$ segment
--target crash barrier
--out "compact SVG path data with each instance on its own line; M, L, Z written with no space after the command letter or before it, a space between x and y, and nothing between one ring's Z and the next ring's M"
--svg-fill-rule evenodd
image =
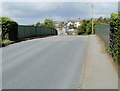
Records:
M17 31L16 33L10 32L9 33L10 37L8 38L13 41L22 39L34 37L43 36L56 35L57 35L57 30L52 28L46 27L32 26L18 25L16 32Z

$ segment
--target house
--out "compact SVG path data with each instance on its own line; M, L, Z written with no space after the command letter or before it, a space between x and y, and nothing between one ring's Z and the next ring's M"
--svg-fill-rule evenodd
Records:
M81 25L82 21L80 18L79 19L73 20L68 20L67 24L67 28L68 30L70 26L72 26L77 27Z

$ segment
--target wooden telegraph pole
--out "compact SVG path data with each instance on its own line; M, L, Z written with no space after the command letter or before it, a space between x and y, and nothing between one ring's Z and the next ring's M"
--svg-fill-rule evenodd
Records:
M92 34L94 34L94 29L93 31L94 25L94 12L93 3L92 5Z

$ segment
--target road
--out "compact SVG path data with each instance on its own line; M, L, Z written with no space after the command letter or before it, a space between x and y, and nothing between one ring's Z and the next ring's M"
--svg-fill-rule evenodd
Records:
M80 78L83 66L84 66L84 63L88 40L88 36L52 36L54 37L49 37L20 42L20 43L13 44L3 48L2 51L2 55L3 59L2 64L2 77L3 75L2 82L2 88L5 89L74 89L79 87L79 84L81 80Z

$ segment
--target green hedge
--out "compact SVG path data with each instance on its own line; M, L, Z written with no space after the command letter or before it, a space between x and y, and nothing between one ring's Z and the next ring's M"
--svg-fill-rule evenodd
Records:
M113 57L115 61L120 63L120 17L116 17L114 18L113 18L111 23L110 26L110 52Z
M6 40L7 39L12 40L16 38L13 38L17 31L17 26L18 26L17 22L14 21L6 17L1 17L0 21L0 25L2 25L2 32L1 37L2 35L2 40Z

